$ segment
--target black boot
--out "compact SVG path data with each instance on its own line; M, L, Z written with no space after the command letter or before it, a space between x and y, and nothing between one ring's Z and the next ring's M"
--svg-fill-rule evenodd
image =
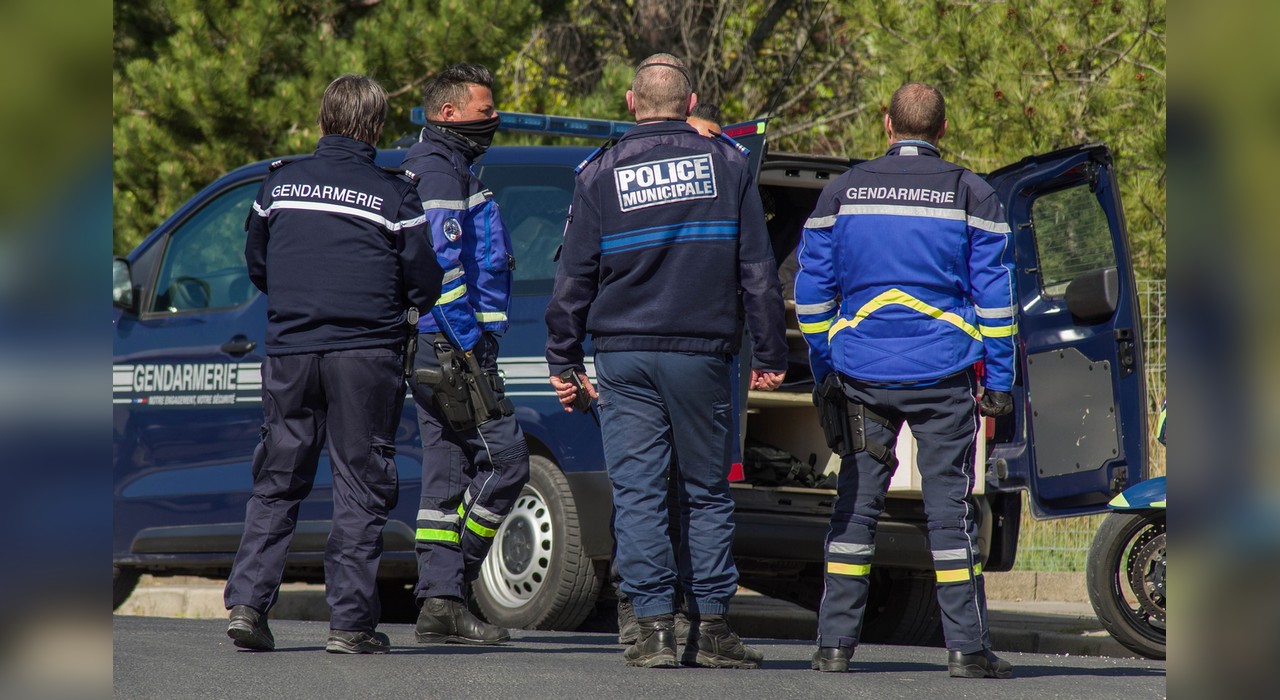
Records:
M988 648L972 654L964 654L958 651L950 651L948 656L949 676L963 678L993 678L1004 679L1013 677L1012 664L996 656Z
M499 644L510 640L510 633L504 628L484 622L471 613L461 601L450 598L437 597L425 599L416 626L415 634L417 641L424 643L437 642L448 642L483 645Z
M738 635L732 631L723 615L709 615L705 614L700 617L696 633L691 630L690 636L681 660L685 665L715 668L730 668L753 669L758 668L763 659L763 654L754 648L744 645Z
M325 651L331 653L362 654L384 654L390 650L389 636L381 632L371 631L356 631L331 629L327 641Z
M274 650L275 644L273 636L268 626L266 616L247 605L235 605L230 612L227 634L233 641L235 646L245 649L260 651L269 651Z
M811 660L811 669L823 672L844 672L848 671L853 651L851 647L820 647L814 653Z
M676 655L676 644L673 627L674 623L672 614L638 618L638 640L624 651L624 657L627 665L651 668L671 668L678 667Z
M617 604L617 624L619 632L618 639L618 644L633 644L639 639L639 629L633 606L628 598L620 597Z

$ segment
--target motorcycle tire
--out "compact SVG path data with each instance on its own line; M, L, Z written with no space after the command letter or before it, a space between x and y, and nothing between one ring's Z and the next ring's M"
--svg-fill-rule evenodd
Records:
M1166 659L1165 578L1165 542L1166 522L1165 511L1126 513L1109 513L1098 530L1088 554L1086 568L1087 591L1097 616L1114 639L1127 648L1147 658Z

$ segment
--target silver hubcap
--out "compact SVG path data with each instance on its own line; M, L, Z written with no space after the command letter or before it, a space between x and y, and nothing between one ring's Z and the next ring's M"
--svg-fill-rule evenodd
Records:
M484 562L481 572L482 583L498 604L508 608L520 608L527 604L538 592L547 579L554 542L554 537L550 513L543 496L530 485L526 485L495 537L494 544Z

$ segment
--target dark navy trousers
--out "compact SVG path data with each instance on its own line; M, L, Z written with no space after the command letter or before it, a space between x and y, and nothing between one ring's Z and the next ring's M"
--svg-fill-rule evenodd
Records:
M327 438L333 475L333 522L325 553L326 598L331 610L331 629L374 630L381 614L375 580L383 547L382 531L398 496L394 438L403 406L405 389L401 352L386 348L269 356L263 364L263 414L262 439L254 454L252 494L246 509L245 531L225 589L225 606L247 605L265 613L275 604L301 501L311 492L321 449Z
M893 430L866 419L866 439L892 447L904 420L910 427L917 444L917 463L921 476L929 539L937 580L937 595L943 617L943 630L948 650L973 653L990 647L984 586L979 559L975 513L970 497L974 483L974 451L977 432L980 428L974 372L968 370L926 387L888 388L841 377L849 400L862 404L892 422ZM819 647L855 646L860 634L867 600L877 519L884 507L891 471L865 451L843 459L838 480L838 491L826 544L825 590L819 613Z
M509 514L529 476L529 450L515 415L494 418L470 430L455 431L432 401L430 388L415 385L414 394L423 449L422 488L415 540L419 575L414 595L420 599L443 596L464 599L465 585L478 577L483 562L505 517ZM475 350L480 366L487 372L497 372L498 343L492 334L484 333ZM431 333L420 336L414 368L440 368Z
M734 436L731 404L730 357L721 355L671 352L615 351L595 354L605 460L612 484L615 509L616 559L623 591L631 601L638 617L672 613L680 570L689 577L685 597L691 615L724 613L736 589L738 574L732 558L734 504L729 490L728 473ZM668 492L669 469L678 469L679 508L685 525L679 531L686 540L676 552L669 533ZM677 564L677 556L688 559Z

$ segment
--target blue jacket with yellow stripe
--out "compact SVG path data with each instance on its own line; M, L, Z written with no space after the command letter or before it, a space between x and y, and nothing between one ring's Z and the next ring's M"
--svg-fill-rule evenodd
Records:
M795 290L796 309L801 329L809 345L812 370L817 381L833 370L862 381L892 384L930 383L985 360L984 385L991 390L1010 391L1014 377L1014 338L1017 332L1012 243L1001 205L993 189L973 172L941 159L936 147L921 141L899 141L883 157L857 165L826 186L803 232Z
M583 339L590 332L597 351L652 351L736 354L741 343L744 316L753 336L752 367L780 372L786 369L784 309L759 193L742 154L726 141L703 137L682 120L639 123L614 146L580 168L552 296L547 309L548 341L546 356L552 374L583 366Z
M467 351L475 347L482 330L500 333L507 331L514 263L510 237L502 221L493 195L471 171L472 162L481 153L460 136L428 124L406 156L402 166L418 177L418 190L425 210L427 226L444 278L440 297L431 313L420 315L419 331L423 333L444 332L455 346Z

